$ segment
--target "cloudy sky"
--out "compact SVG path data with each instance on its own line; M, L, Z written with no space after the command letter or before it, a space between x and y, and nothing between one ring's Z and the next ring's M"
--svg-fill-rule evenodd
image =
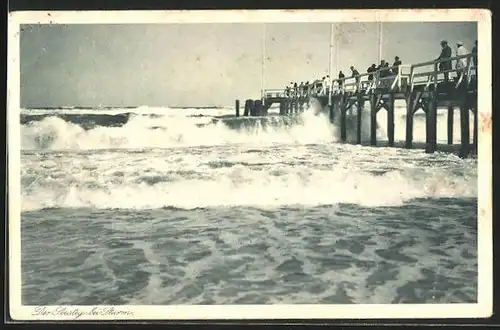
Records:
M227 24L154 24L44 25L22 26L20 43L21 71L21 107L71 106L136 106L140 105L161 106L220 106L233 104L235 99L259 98L262 77L261 63L263 24ZM306 23L284 24L266 24L266 45L265 88L279 88L292 81L311 81L328 73L329 59L330 23ZM383 23L383 58L391 62L396 54L405 63L415 63L435 59L440 53L439 41L446 38L452 46L460 39L470 51L477 36L477 23ZM347 73L352 64L362 72L378 58L377 27L376 23L344 23L338 25L340 50L337 55L341 70Z

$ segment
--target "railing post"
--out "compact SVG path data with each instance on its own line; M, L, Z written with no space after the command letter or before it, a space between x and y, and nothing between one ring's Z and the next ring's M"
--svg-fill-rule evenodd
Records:
M410 71L409 82L408 82L410 86L410 93L413 93L414 85L414 67L412 64Z

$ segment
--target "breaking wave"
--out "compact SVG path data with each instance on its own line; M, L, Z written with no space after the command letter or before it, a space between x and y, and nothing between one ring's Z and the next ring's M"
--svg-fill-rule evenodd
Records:
M21 114L22 150L78 150L111 149L164 148L174 147L231 144L256 144L263 145L276 143L297 144L337 142L340 138L340 130L337 123L331 126L326 112L319 112L312 107L301 114L293 116L244 117L234 118L232 109L168 109L143 107L139 109L83 110L66 109L47 111L26 111ZM414 121L414 141L425 141L425 118L417 115ZM347 115L347 140L353 143L356 139L356 109ZM395 121L395 139L403 142L405 122L404 111L397 111ZM364 109L362 116L362 142L369 142L370 126L369 110ZM378 114L377 129L377 140L386 140L386 115L383 111ZM446 118L438 115L438 141L446 141ZM459 141L459 118L455 115L454 140Z
M308 112L294 118L273 116L261 118L229 118L200 115L185 115L181 116L152 114L136 114L128 112L119 114L61 114L23 115L21 119L22 127L22 146L23 150L47 149L52 150L76 150L130 148L161 148L182 146L217 145L231 143L255 143L259 144L280 143L319 143L336 141L336 128L330 125L325 115L315 116L312 112Z
M474 160L462 160L451 154L436 154L431 158L423 152L399 153L393 148L384 148L387 160L379 163L373 161L380 149L367 153L365 147L332 144L326 150L317 145L271 147L267 152L261 150L257 152L250 147L226 146L209 148L193 147L188 154L183 148L143 153L130 153L125 157L119 152L90 156L86 154L74 155L64 161L40 160L42 156L32 160L27 158L35 155L27 155L25 162L36 161L40 166L34 167L29 164L22 171L22 207L23 211L55 207L87 207L101 209L152 209L164 207L185 208L241 206L277 207L285 205L317 206L344 203L371 206L399 205L414 198L459 197L477 197L477 172ZM390 150L395 151L390 158Z

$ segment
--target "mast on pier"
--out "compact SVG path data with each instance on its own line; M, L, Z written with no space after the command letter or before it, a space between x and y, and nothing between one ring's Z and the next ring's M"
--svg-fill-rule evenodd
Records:
M334 25L335 24L331 23L330 28L330 38L329 59L329 78L330 76L328 83L329 87L328 98L328 105L331 106L332 102L332 97L333 83L332 85L333 75L332 69L333 63L333 55L334 35ZM338 55L337 53L337 57L338 59Z
M265 94L265 67L266 47L265 48L266 40L266 25L264 22L262 32L262 48L261 73L261 97L263 102L264 102Z
M382 59L382 50L383 32L383 28L382 21L379 21L378 24L378 63L380 63Z

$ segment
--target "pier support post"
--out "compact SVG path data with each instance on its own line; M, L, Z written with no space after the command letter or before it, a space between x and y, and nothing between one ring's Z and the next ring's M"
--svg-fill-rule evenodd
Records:
M254 102L253 100L249 100L249 110L250 116L255 116L255 111Z
M241 101L237 100L236 99L235 104L236 117L239 117L240 115L240 102Z
M415 105L419 100L421 96L421 92L409 92L406 99L407 110L406 113L406 131L405 148L410 149L412 148L413 136L413 124Z
M473 135L473 144L475 152L477 153L478 143L478 115L477 106L474 110Z
M342 96L338 103L339 103L340 117L341 140L343 142L345 142L347 137L347 130L346 128L347 124L346 117L347 113L347 109L344 103L344 97Z
M394 120L394 105L395 101L394 96L391 92L389 95L387 109L387 126L388 142L388 146L393 148L394 144L394 129L395 125Z
M454 116L454 108L455 107L451 106L449 108L448 106L447 117L447 143L448 145L452 145L453 143L453 136Z
M371 108L370 111L371 122L370 129L370 145L375 146L377 145L377 139L376 134L377 126L377 122L376 118L378 109L378 105L380 101L381 97L381 95L377 94L372 94L370 97Z
M250 115L251 103L250 105L251 101L251 100L248 99L245 101L244 116L248 116Z
M463 102L460 107L460 113L461 135L461 146L459 154L459 157L463 158L468 157L470 149L470 131L469 114L469 110L467 102Z
M268 114L268 110L270 106L270 104L269 106L264 98L264 101L262 102L261 109L261 116L267 116Z
M429 98L427 101L428 107L427 105L426 125L427 129L426 148L426 153L434 153L437 149L437 110L436 91L429 94Z
M280 102L279 116L280 115L286 115L287 111L286 106L286 100L284 100Z
M262 100L258 99L253 102L253 107L254 111L253 116L261 116L262 108Z
M358 94L357 101L357 139L356 143L359 144L361 144L362 130L362 114L364 106L364 101L363 96L359 95Z
M336 100L332 99L332 100L329 106L329 120L333 125L335 118L335 106Z

